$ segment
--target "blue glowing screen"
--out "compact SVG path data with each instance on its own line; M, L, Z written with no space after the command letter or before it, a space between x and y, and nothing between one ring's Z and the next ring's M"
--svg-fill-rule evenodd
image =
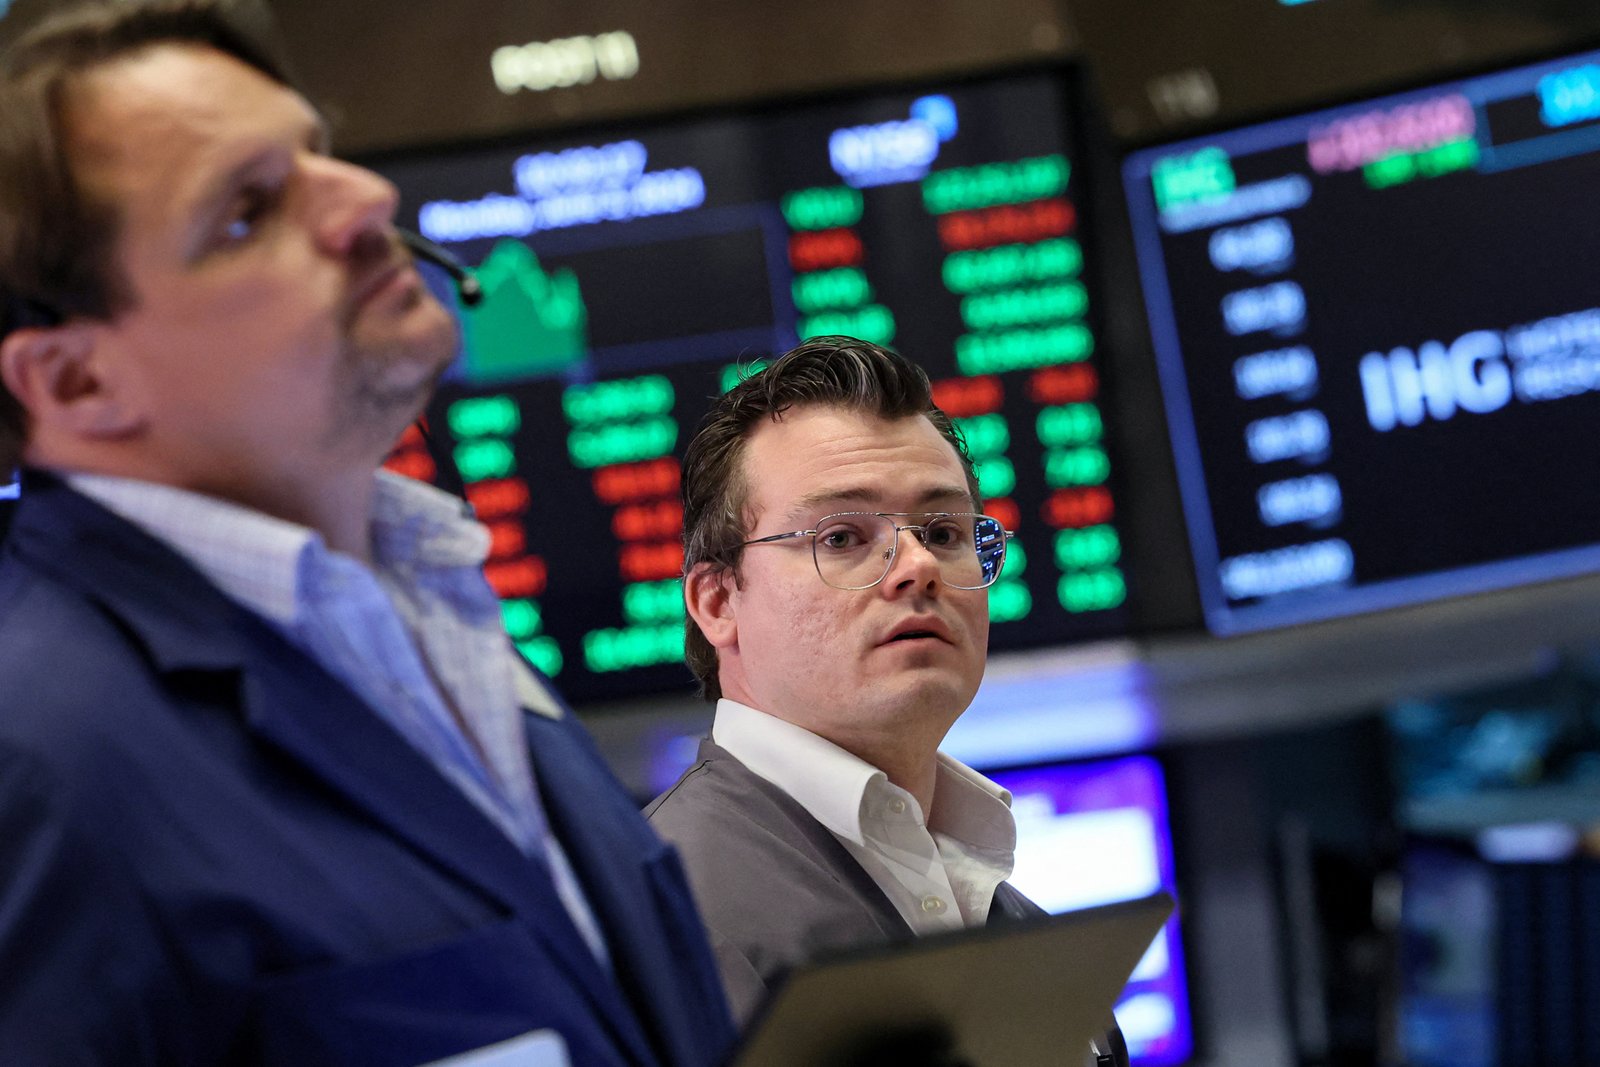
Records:
M1217 634L1243 632L1600 569L1600 496L1574 475L1600 463L1600 299L1591 264L1600 240L1600 207L1590 194L1600 180L1600 56L1591 53L1136 152L1125 163L1124 180L1205 619Z
M1012 793L1019 834L1013 885L1047 910L1056 913L1139 898L1164 889L1182 902L1174 871L1172 839L1162 770L1152 757L1133 756L1109 760L986 773ZM1136 969L1114 1010L1134 1064L1147 1067L1185 1063L1193 1053L1193 1037L1178 914L1174 914Z

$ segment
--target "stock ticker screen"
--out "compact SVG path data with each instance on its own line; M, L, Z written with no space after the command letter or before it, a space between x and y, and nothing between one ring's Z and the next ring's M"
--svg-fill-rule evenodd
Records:
M447 484L456 476L494 541L487 572L517 646L576 702L687 688L682 652L680 456L713 398L807 336L844 334L895 347L927 369L941 407L957 419L977 464L985 509L1017 532L1002 580L989 591L996 650L1106 636L1123 630L1126 585L1113 501L1079 213L1068 86L1061 74L1030 73L919 91L891 92L597 133L375 162L402 189L401 219L475 267L488 295L478 308L461 310L463 352L428 413L431 447L413 434L390 460L396 469Z
M1130 155L1123 174L1206 624L1216 633L1241 632L1583 572L1600 568L1600 497L1589 474L1600 465L1600 55L1583 55L1233 131Z

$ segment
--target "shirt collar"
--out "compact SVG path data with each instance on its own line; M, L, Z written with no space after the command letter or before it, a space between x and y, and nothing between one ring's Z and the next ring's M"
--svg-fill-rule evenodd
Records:
M406 476L380 469L377 473L372 516L372 542L374 557L381 567L401 562L428 568L481 566L488 554L491 539L487 529L472 518L469 507L455 496Z
M723 697L718 701L713 727L713 740L757 775L787 793L833 834L859 845L864 843L861 814L867 789L874 781L887 781L885 773L829 741L797 725Z
M518 653L512 651L513 679L518 702L525 709L548 719L559 720L565 716L564 709L554 696L547 684L541 681Z
M329 557L324 540L316 531L221 499L157 483L89 473L69 473L62 476L71 487L154 536L180 554L230 598L285 629L292 627L302 607L307 572ZM371 527L374 559L379 568L414 578L418 573L480 568L487 555L490 536L457 498L411 478L380 470L377 474ZM521 706L546 718L559 719L565 714L561 705L516 652L509 649L516 697ZM487 587L482 594L494 603Z
M73 488L155 537L176 551L231 598L282 626L294 620L298 602L300 558L310 545L322 543L316 531L217 498L163 484L90 473L68 473L63 478Z
M930 829L967 844L981 848L1014 852L1016 845L1016 822L1011 809L1012 793L955 758L939 752L933 808L929 823Z
M725 697L717 702L712 739L757 775L784 791L834 834L860 846L865 841L862 819L869 795L881 789L895 789L884 772L809 730ZM926 820L927 829L980 848L1013 851L1016 843L1015 821L1010 809L1011 793L959 761L938 752L933 810Z
M321 535L312 529L225 500L168 485L78 471L63 476L70 486L173 548L230 597L278 625L292 625L301 604L305 561L328 551ZM489 549L489 533L471 518L457 498L413 479L381 470L376 475L371 531L374 559L378 568L415 571L480 566Z

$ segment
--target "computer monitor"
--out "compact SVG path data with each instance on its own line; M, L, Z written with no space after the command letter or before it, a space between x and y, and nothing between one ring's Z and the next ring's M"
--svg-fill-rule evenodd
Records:
M1052 913L1135 899L1163 890L1184 901L1174 870L1173 845L1162 767L1151 755L1131 756L984 773L1012 792L1018 839L1012 885ZM1129 1046L1132 1062L1141 1067L1165 1067L1190 1061L1194 1045L1179 915L1175 913L1139 964L1117 1004L1115 1014Z
M1600 302L1591 267L1600 242L1600 207L1590 194L1600 180L1600 52L1432 86L1133 153L1125 160L1124 181L1204 617L1212 632L1229 635L1600 569L1600 497L1581 476L1600 462Z

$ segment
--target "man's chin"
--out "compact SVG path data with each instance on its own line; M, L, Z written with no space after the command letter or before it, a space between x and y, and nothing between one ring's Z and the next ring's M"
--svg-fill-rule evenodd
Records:
M381 393L408 394L420 389L429 393L453 363L459 351L459 339L453 319L431 297L428 302L432 315L423 308L416 309L403 326L384 337L355 338L355 344L358 351L355 361L372 389Z
M461 340L455 319L443 305L429 294L420 306L413 311L412 318L419 321L409 323L411 336L408 340L419 352L437 366L437 374L441 376L454 360L460 349Z
M923 671L899 678L882 689L877 696L880 703L898 709L900 714L916 720L945 719L953 723L965 710L975 696L977 685L965 679L947 676L939 672Z
M348 365L351 378L342 393L342 417L337 420L333 435L366 442L361 448L378 448L382 457L407 426L423 414L438 384L454 359L454 345L447 347L392 344L380 351L366 350L356 352Z

